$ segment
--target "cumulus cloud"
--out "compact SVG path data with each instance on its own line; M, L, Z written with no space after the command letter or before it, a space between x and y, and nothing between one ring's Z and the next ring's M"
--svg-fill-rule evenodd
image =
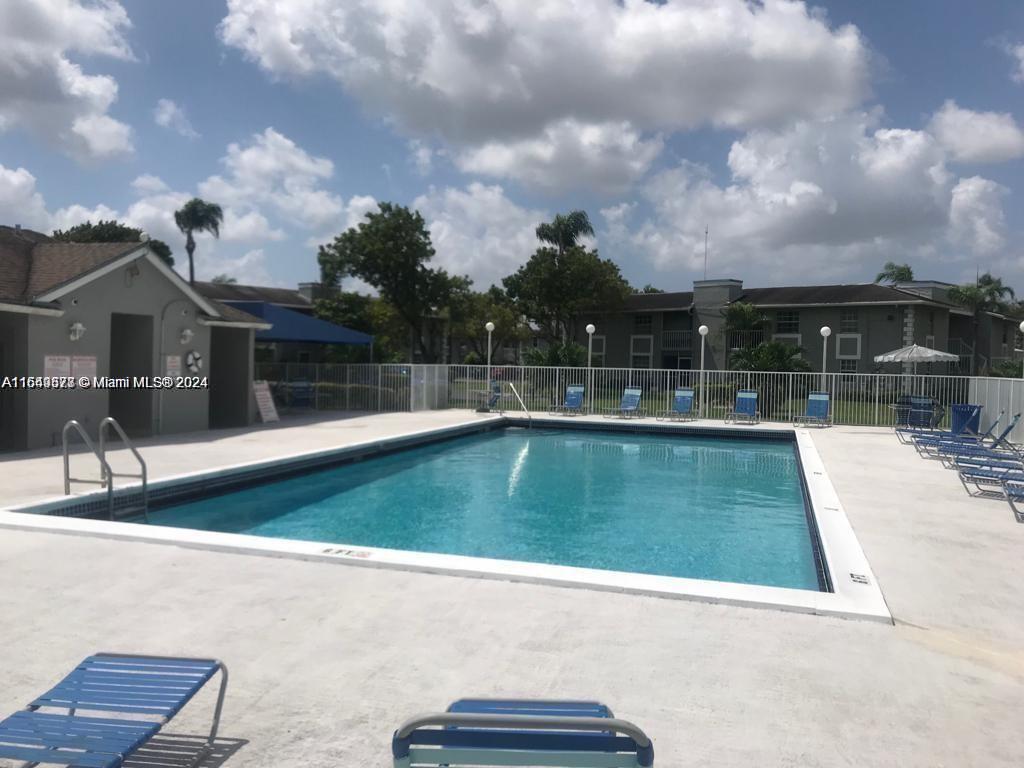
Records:
M572 118L547 126L538 137L508 142L489 142L460 153L455 158L456 165L464 172L513 179L531 187L558 193L570 188L596 188L608 193L622 192L645 174L662 150L663 142L660 136L645 140L627 123L582 124Z
M955 160L966 162L1000 162L1024 156L1024 132L1010 113L978 112L959 107L954 100L947 100L941 109L934 114L928 128Z
M0 221L12 225L16 224L32 229L46 231L50 223L50 218L43 196L36 188L36 177L24 168L8 168L0 163Z
M420 211L427 223L436 253L435 262L453 274L468 274L480 289L496 284L526 261L539 244L534 231L538 224L550 218L547 212L521 207L509 199L501 186L472 183L464 188L431 188L412 202L413 207Z
M160 178L151 174L142 174L132 181L131 185L134 190L141 194L165 192L169 189L166 183Z
M542 172L547 160L556 169L563 150L577 153L586 161L578 182L587 185L591 174L615 187L649 163L649 153L661 146L654 134L710 125L734 128L760 127L798 118L828 116L859 104L867 92L869 54L855 26L831 27L823 13L791 0L720 0L649 2L642 0L548 0L540 5L516 0L418 2L414 0L309 0L300 6L264 0L229 0L220 37L274 76L294 78L326 74L373 112L382 115L412 137L443 142L465 152L463 166L532 184L549 183L554 174ZM563 130L569 120L586 127L596 139L583 144ZM624 126L626 140L614 141L608 126ZM520 172L516 159L524 159L530 171Z
M0 131L19 129L44 138L80 160L100 160L131 153L133 149L131 128L107 114L117 97L118 87L113 77L86 73L68 57L75 54L124 60L132 60L132 52L124 34L131 25L125 9L114 0L88 4L79 0L6 0L0 7Z
M333 176L333 163L326 158L312 156L288 138L271 128L253 136L248 144L231 143L222 162L227 173L213 176L199 184L199 192L205 198L243 210L266 204L294 224L318 231L339 224L346 208L339 196L320 187L321 183Z
M882 114L876 110L819 121L802 121L784 129L752 131L733 144L729 153L730 184L718 184L706 168L686 162L656 174L642 187L651 215L639 215L631 206L612 206L601 211L606 226L602 241L644 256L660 270L697 272L703 267L704 227L710 225L714 273L734 273L763 280L805 282L809 269L820 278L863 279L872 264L885 255L931 252L952 259L964 257L963 247L973 254L990 252L1000 246L1004 227L999 184L978 177L957 181L947 168L945 151L928 132L882 127Z
M184 109L172 100L163 98L158 101L153 111L154 120L157 125L174 131L180 135L192 139L198 138L199 134L195 130L185 113Z
M976 176L960 180L953 189L950 214L951 237L955 242L965 245L978 255L988 255L998 252L1006 243L1005 218L1002 206L1002 198L1009 192L1005 187L991 180Z
M222 254L216 254L201 260L196 264L197 278L201 280L210 280L214 277L223 274L233 278L239 283L245 285L276 286L282 285L281 281L274 278L271 274L268 267L268 261L263 249L254 249L237 256L233 256Z
M1014 60L1014 66L1011 75L1012 81L1019 83L1024 83L1024 43L1017 43L1019 44L1007 45L1005 48L1006 53Z

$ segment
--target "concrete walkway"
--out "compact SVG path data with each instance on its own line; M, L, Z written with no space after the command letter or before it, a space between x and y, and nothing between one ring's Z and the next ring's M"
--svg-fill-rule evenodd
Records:
M885 430L834 428L813 436L897 621L895 626L653 598L180 549L176 547L0 530L0 612L5 652L0 655L0 713L17 709L93 649L216 655L228 662L232 679L221 734L244 742L225 766L389 766L389 733L406 716L469 694L599 698L652 734L659 766L1018 766L1024 750L1020 713L1024 704L1024 530L1002 502L967 498L952 472L920 459ZM463 412L365 417L273 431L219 436L212 442L147 447L145 454L157 471L169 474L293 452L296 443L311 449L379 433L395 434L424 424L480 418ZM52 496L51 455L0 463L0 473L27 495ZM172 733L198 733L212 701L209 695L170 728Z

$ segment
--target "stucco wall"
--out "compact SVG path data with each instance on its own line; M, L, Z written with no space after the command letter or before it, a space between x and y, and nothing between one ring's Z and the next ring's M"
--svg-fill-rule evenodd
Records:
M59 299L66 315L59 318L31 316L29 320L27 375L44 376L44 355L95 356L97 376L110 376L110 320L112 312L153 316L153 342L149 370L153 375L165 373L158 361L162 349L164 355L174 354L182 357L182 374L189 375L183 358L188 351L198 351L208 366L210 353L210 329L195 322L198 308L171 282L143 257L134 262L139 275L131 276L128 268L120 268ZM71 418L78 419L94 437L100 420L109 414L109 391L76 389L71 391L36 391L28 398L27 409L28 448L36 448L59 444L62 425ZM205 429L208 424L208 392L204 390L175 390L149 393L153 400L151 433L169 433ZM74 342L69 339L68 327L76 321L85 325L86 332L83 338ZM180 332L188 327L195 335L186 346L179 342Z

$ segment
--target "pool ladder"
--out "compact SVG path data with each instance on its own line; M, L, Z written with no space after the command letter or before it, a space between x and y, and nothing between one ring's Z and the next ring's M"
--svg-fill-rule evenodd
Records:
M512 391L526 415L528 422L528 429L532 427L532 418L523 400L513 384L508 382L511 391Z
M118 422L112 417L106 417L99 424L99 448L96 447L81 424L76 419L69 420L64 426L62 432L62 443L64 478L64 494L70 495L72 482L96 484L107 488L107 500L108 516L110 520L115 520L114 498L113 493L114 477L125 477L141 479L141 504L128 507L118 511L118 516L125 517L140 513L148 523L148 475L146 463ZM101 475L99 480L70 477L69 434L73 429L99 461ZM106 457L107 428L112 428L133 454L139 465L139 473L114 473Z

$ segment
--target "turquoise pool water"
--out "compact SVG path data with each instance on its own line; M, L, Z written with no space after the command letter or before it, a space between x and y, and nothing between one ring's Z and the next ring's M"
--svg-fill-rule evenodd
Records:
M820 589L794 446L787 442L581 431L507 429L453 439L150 512L154 524L282 538L505 559L816 590Z

